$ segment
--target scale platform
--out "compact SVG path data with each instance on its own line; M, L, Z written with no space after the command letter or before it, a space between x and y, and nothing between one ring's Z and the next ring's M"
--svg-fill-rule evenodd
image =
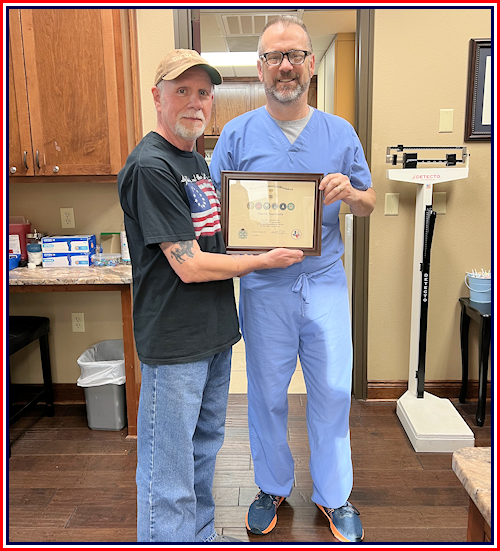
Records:
M450 401L445 398L440 398L424 391L424 398L418 398L409 390L397 402L396 413L413 447L416 452L452 452L465 447L474 447L475 443L474 434Z

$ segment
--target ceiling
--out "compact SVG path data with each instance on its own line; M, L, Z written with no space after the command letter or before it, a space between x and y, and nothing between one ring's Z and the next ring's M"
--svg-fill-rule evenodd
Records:
M334 9L330 10L318 9L240 9L236 8L228 9L216 9L200 9L201 35L201 52L257 52L258 39L265 24L270 20L279 15L294 15L300 18L305 24L311 37L314 52L316 59L316 71L323 56L328 49L336 34L341 33L356 32L356 9ZM257 76L256 65L251 67L234 65L227 67L218 67L223 77L244 77Z

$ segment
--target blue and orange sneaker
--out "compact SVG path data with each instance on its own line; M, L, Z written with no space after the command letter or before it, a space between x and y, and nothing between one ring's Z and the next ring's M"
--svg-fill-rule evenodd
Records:
M351 503L347 502L344 506L335 509L316 504L319 509L323 512L330 522L330 528L334 536L341 542L359 542L363 540L364 536L364 531L359 517L360 513Z
M246 528L252 533L262 535L269 533L275 526L277 521L277 509L284 499L283 497L267 494L260 490L252 503L246 516Z

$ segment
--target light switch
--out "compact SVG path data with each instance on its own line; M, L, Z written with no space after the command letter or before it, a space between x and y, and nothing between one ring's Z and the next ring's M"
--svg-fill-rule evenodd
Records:
M433 192L433 199L432 206L434 211L438 214L445 214L446 212L446 192Z
M399 212L399 193L385 193L385 215L393 216L397 216Z
M453 130L453 123L454 109L440 109L439 126L439 133L452 132Z

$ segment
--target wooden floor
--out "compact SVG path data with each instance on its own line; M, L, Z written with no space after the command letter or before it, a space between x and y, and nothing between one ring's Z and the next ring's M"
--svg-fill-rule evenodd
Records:
M136 442L126 439L126 431L110 432L90 430L87 426L85 405L59 405L54 418L45 418L41 409L24 417L11 427L12 456L9 461L9 527L8 542L134 542L136 538L135 472L136 458ZM466 542L468 496L451 468L451 453L415 453L396 417L394 402L353 402L351 412L352 455L354 468L354 487L350 500L360 511L365 531L365 542ZM245 395L230 395L224 445L218 457L214 486L216 505L216 529L221 533L256 543L292 542L334 542L326 519L310 500L312 484L308 468L309 453L305 415L306 395L291 395L289 401L289 440L296 466L295 485L291 495L280 507L277 526L268 536L253 536L244 529L245 514L256 493L248 437ZM474 432L477 446L491 446L490 416L488 412L484 428L474 426L475 404L456 405Z

